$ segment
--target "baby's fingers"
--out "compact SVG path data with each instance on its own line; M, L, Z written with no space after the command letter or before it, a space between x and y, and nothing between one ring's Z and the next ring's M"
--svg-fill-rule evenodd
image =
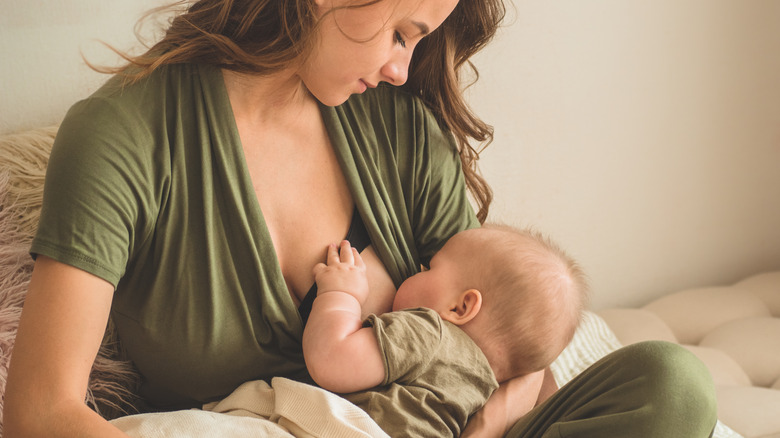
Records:
M315 277L325 270L327 267L325 263L317 263L314 267L312 272Z
M355 261L354 265L359 268L364 269L365 267L364 261L363 261L362 257L357 249L353 247L354 248L351 248L353 255L354 261Z
M355 256L354 258L355 251L347 240L342 240L340 247L340 256L341 262L351 265L355 265Z
M336 244L330 244L328 248L327 259L327 265L335 265L341 262L340 261L340 260L338 248Z

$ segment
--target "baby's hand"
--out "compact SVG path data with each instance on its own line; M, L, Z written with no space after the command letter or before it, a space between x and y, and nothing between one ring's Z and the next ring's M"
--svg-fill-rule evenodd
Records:
M318 295L328 292L335 291L345 292L355 297L362 307L368 296L368 285L365 265L358 251L350 246L349 242L345 240L340 243L340 254L336 244L331 244L328 249L327 264L320 263L315 266L313 271L318 290Z

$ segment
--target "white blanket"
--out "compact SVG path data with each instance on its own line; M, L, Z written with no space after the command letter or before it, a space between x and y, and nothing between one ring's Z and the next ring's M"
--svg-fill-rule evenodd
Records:
M275 437L286 438L296 437L305 438L348 438L389 437L364 411L342 398L323 389L282 378L274 378L269 386L265 381L254 381L243 384L224 400L204 406L203 410L188 410L165 413L144 414L122 417L111 422L132 437L145 438L208 438L218 436L227 436L233 438Z

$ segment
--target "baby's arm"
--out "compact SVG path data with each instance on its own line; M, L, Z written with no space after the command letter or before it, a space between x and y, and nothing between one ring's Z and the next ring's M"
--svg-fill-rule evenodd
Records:
M369 293L365 266L359 253L343 240L340 255L335 244L328 247L327 264L320 263L313 269L318 292L303 334L303 351L306 364L311 376L318 385L333 392L346 393L370 388L379 385L385 378L384 364L373 329L362 327L361 308Z

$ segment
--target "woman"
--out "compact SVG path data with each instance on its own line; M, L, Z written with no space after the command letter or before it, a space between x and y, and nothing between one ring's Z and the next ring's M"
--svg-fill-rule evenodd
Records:
M244 381L281 376L307 380L300 345L306 302L313 285L312 267L326 256L322 249L363 227L368 237L363 253L372 293L366 312L389 311L396 285L419 269L457 231L478 226L486 216L491 193L475 170L476 154L467 141L489 142L491 130L468 110L460 93L459 74L471 55L492 37L504 11L498 0L381 0L362 2L347 0L200 0L174 21L162 41L131 63L90 98L75 104L62 124L50 160L40 227L31 251L36 261L11 365L4 412L6 436L79 436L118 437L125 436L82 403L91 367L110 313L124 348L144 378L140 392L153 411L185 408L223 397ZM677 350L658 345L613 355L605 365L634 373L591 371L514 424L512 434L527 436L550 429L567 429L562 421L584 417L599 437L607 430L651 436L662 422L687 436L713 427L712 392L706 381L687 381L702 369ZM470 424L469 434L500 435L536 402L543 376L505 383ZM683 416L663 416L680 409L660 396L677 387L706 401ZM641 395L651 399L639 409L626 401ZM469 187L480 210L475 216L464 188ZM616 405L618 409L587 411L581 406ZM633 388L617 395L608 388ZM670 362L680 369L669 374Z

